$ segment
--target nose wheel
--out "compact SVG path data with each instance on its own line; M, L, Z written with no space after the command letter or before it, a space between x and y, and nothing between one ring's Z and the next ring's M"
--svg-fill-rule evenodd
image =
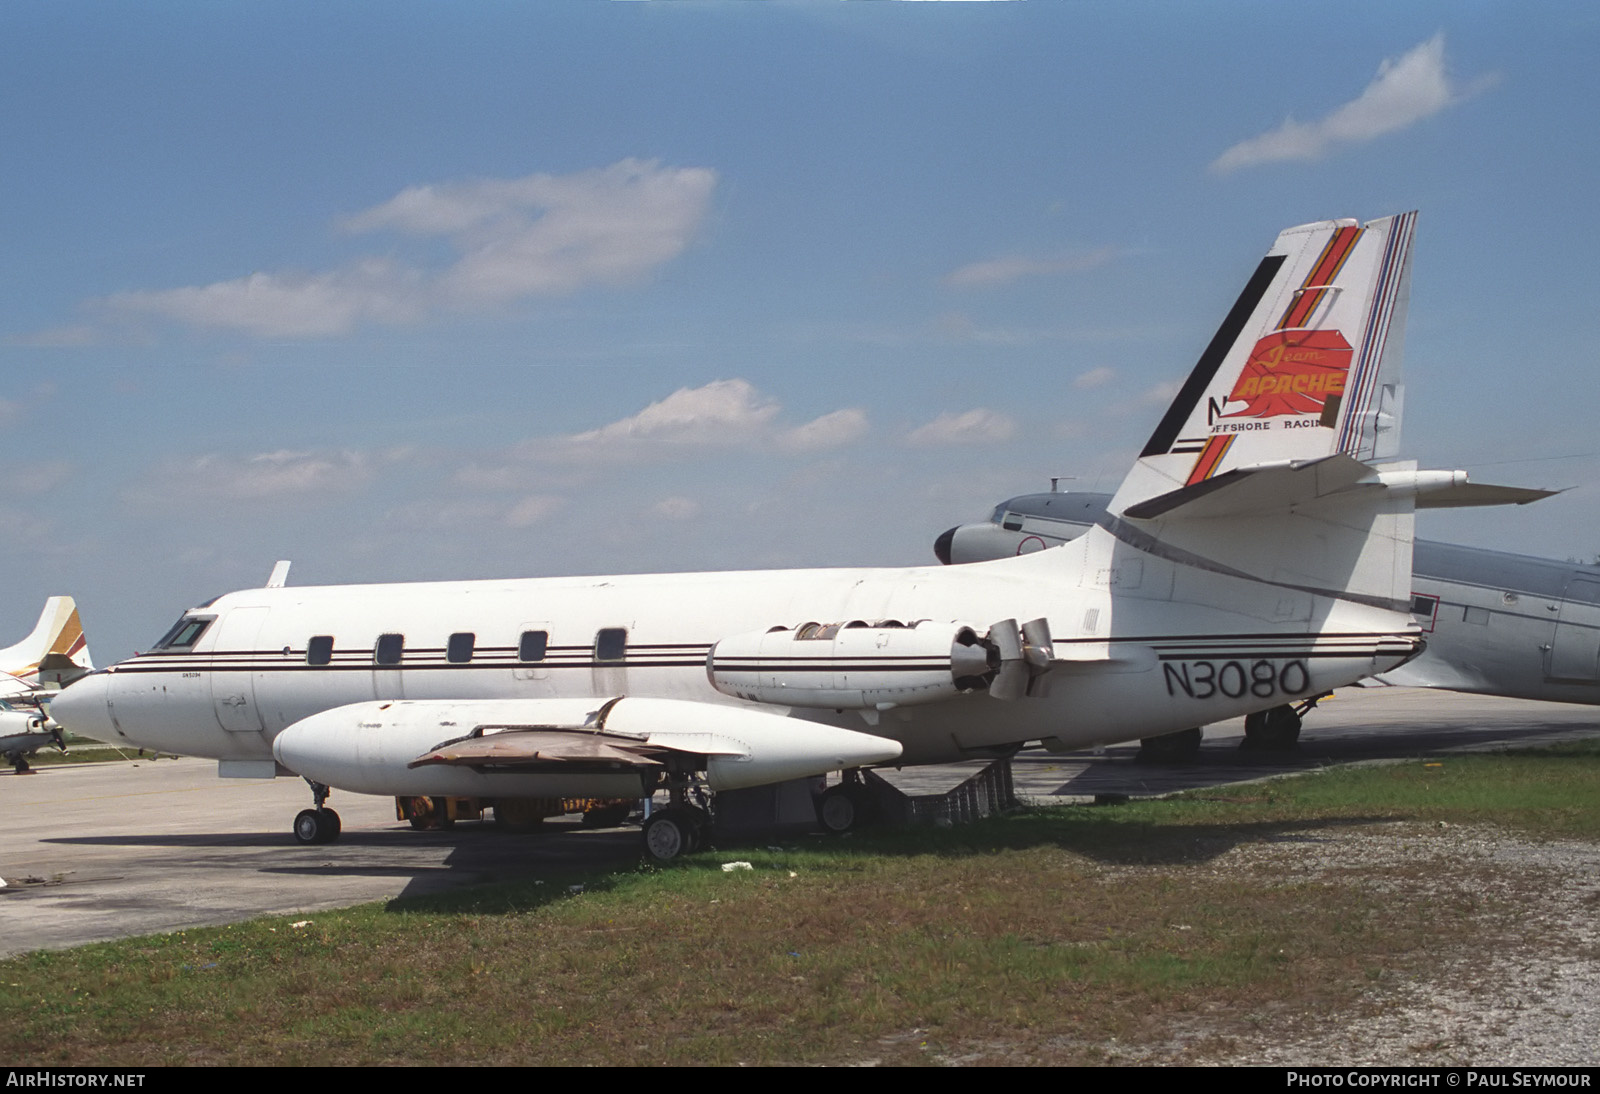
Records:
M303 810L295 817L292 832L299 843L308 845L330 843L338 838L342 829L340 818L335 811L324 805L331 791L329 786L308 780L314 796L314 808Z
M293 829L297 841L303 844L322 844L331 842L337 839L342 829L339 816L333 809L304 809L295 818Z

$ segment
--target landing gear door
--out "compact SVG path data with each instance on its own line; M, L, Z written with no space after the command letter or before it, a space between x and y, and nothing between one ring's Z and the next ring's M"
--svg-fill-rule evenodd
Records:
M233 608L219 620L212 644L212 670L209 674L214 712L222 729L231 733L260 733L264 728L255 698L253 664L262 654L255 646L270 609L264 607Z
M1551 680L1579 683L1600 684L1600 583L1584 578L1575 578L1567 584L1549 656L1548 676Z

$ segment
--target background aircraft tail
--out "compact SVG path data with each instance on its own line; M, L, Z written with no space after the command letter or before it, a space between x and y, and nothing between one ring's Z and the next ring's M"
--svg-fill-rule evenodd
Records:
M1390 462L1398 450L1402 399L1400 373L1415 213L1359 224L1352 220L1326 221L1285 230L1263 259L1112 500L1106 526L1125 546L1180 564L1251 579L1301 594L1325 595L1403 611L1409 599L1413 510L1416 494L1461 484L1455 476L1416 472L1415 465Z
M0 651L0 671L8 674L34 686L61 685L93 670L92 661L74 599L69 596L49 597L34 629L23 641Z

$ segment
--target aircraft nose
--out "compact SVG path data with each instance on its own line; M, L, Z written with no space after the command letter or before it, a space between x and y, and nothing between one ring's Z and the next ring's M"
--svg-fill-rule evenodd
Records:
M109 673L97 672L75 681L53 698L49 705L49 714L59 724L74 734L108 742L115 741L115 731L111 721L108 705Z
M951 564L951 554L954 536L958 529L953 527L937 537L934 546L934 552L939 561L946 566Z

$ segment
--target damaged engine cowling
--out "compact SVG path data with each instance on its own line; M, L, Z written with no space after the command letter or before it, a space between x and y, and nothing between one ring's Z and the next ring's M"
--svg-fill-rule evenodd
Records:
M1047 624L1040 618L1019 628L1015 620L1000 621L983 634L966 624L922 621L909 626L895 621L807 624L726 638L712 647L707 660L708 679L719 692L747 700L803 708L878 709L940 701L965 693L988 690L1000 699L1042 693L1042 682L1030 689L1030 682L1047 668L1051 657Z

